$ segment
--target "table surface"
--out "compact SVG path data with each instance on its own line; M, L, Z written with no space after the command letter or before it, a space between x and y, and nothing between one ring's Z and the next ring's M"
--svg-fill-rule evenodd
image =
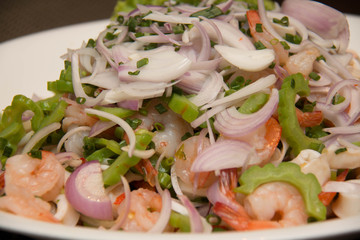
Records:
M30 0L0 0L0 43L9 40L26 35L50 29L74 24L102 19L107 19L112 13L116 0ZM320 0L320 2L330 5L342 12L356 14L360 14L360 9L359 5L360 1L356 0L344 0L340 1L328 0ZM0 231L0 239L20 239L31 240L32 238L8 232ZM346 236L346 239L353 239L358 238L355 236ZM283 2L280 0L277 2Z

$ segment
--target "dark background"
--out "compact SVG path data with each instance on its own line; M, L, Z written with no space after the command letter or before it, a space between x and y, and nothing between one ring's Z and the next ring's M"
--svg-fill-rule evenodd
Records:
M21 36L53 28L84 22L109 18L117 0L0 0L0 42L12 39ZM360 14L360 0L319 0L322 2L346 13ZM282 2L282 0L277 0L278 2Z
M107 19L112 13L116 0L0 0L0 43L12 39L29 34L54 28L79 23L102 19ZM360 0L319 0L322 2L335 8L345 13L360 14ZM20 235L4 232L0 230L0 239L14 240L15 239L32 239ZM340 236L348 239L355 239L357 236L351 235L349 236ZM282 0L278 0L281 4ZM338 238L334 235L334 239Z

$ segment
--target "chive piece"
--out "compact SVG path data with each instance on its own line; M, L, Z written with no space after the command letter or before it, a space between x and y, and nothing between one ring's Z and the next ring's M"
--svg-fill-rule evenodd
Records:
M162 123L158 122L157 122L155 123L154 124L154 128L158 131L162 131L166 128L165 127Z
M122 25L124 22L124 16L120 15L117 17L117 22L120 24L118 25Z
M86 47L89 48L95 48L96 44L96 41L94 39L90 38L87 43Z
M281 19L273 18L273 22L277 24L279 24L283 26L289 26L289 20L287 16L282 17Z
M158 112L159 114L163 114L163 113L167 112L167 108L165 107L160 103L158 104L154 107Z
M33 158L42 159L42 152L39 150L30 150L32 151L28 152L28 155Z
M215 5L211 5L210 7L199 11L194 13L189 16L192 17L198 17L202 16L208 18L214 18L223 14L222 10L216 6Z
M275 66L276 65L275 62L272 62L269 66L270 69L273 69Z
M141 107L138 111L140 115L147 116L148 115L148 111L146 109L142 108Z
M262 25L261 23L256 23L256 27L255 28L256 32L263 32Z
M333 97L332 102L332 104L335 105L342 103L345 99L346 98L340 95L341 94L337 94Z
M169 171L172 166L175 162L174 158L172 157L168 157L170 158L165 158L165 159L161 161L161 166L167 171Z
M116 35L112 34L114 33L109 32L105 35L105 39L110 40L112 40L116 38Z
M266 48L261 41L257 41L259 42L255 42L254 45L257 50L259 50L266 49Z
M140 71L141 70L137 70L133 72L129 71L128 74L131 75L139 75Z
M287 44L288 43L284 41L280 41L280 42L283 46L285 50L289 50L290 48L291 47Z
M140 119L134 118L136 119L126 119L125 121L129 124L131 128L135 130L136 128L137 130L138 125L139 127L142 122L142 120Z
M309 75L310 78L316 81L320 80L320 75L316 74L318 73L313 72L312 71Z
M187 132L181 137L181 141L184 141L192 136L193 135L189 132Z
M294 35L287 33L286 32L285 38L287 41L295 44L300 44L302 40L301 36L294 34L296 35Z
M154 49L158 47L158 44L156 43L151 43L149 44L144 46L144 50L146 50L144 51Z
M342 152L346 152L347 150L347 148L340 148L336 150L335 153L336 155L342 153Z
M326 62L326 58L322 55L321 55L315 59L317 60L315 61L319 61L324 60L322 61Z
M77 103L80 104L84 104L86 102L86 98L82 97L77 97L76 100Z
M149 59L148 58L144 58L138 61L137 62L137 68L140 68L148 64L149 63Z
M180 34L184 33L185 29L184 25L182 24L177 24L175 27L174 25L172 29L174 34Z

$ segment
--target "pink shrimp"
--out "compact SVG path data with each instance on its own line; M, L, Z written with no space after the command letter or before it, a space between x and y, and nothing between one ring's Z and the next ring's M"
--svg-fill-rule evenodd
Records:
M67 99L65 99L69 104L65 112L65 117L63 120L63 131L67 131L70 126L74 124L76 125L87 126L92 126L99 120L96 118L92 117L85 113L84 108L83 106L79 104L74 101Z
M162 206L162 198L158 193L151 191L147 189L140 188L131 192L130 197L131 201L130 206L130 210L128 215L121 227L125 231L148 231L154 226L158 219ZM125 201L121 201L118 212L122 211L125 205Z

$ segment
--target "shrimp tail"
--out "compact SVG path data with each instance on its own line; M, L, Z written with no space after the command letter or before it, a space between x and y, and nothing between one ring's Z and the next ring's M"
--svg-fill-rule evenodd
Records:
M242 215L239 211L237 211L225 204L220 202L216 202L213 208L214 213L217 215L226 223L231 227L236 230L246 230L248 229L250 220L248 216L246 216Z

